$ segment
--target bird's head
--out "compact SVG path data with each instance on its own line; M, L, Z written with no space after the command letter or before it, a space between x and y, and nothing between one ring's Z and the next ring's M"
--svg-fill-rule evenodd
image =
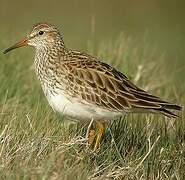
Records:
M59 31L58 30L55 26L45 23L39 23L35 25L34 25L30 33L28 33L27 37L22 40L14 45L5 50L4 53L6 53L12 50L20 47L29 45L34 47L37 49L44 47L51 46L54 44L58 43L63 44L63 41Z

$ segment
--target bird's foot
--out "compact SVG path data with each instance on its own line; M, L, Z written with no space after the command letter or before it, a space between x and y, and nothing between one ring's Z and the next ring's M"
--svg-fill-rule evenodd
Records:
M94 122L96 123L96 130L90 129L88 133L88 147L92 148L93 150L93 152L98 152L96 151L100 150L100 143L105 130L104 125L102 122L98 121Z

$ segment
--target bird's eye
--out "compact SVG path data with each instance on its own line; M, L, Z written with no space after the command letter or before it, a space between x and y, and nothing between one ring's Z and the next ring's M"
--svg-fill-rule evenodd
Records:
M39 35L43 35L44 33L44 31L39 31Z

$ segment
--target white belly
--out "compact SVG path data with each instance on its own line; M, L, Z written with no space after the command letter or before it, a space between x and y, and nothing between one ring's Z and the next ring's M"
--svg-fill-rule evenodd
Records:
M119 112L111 112L103 108L98 107L95 105L90 105L89 103L85 102L82 103L77 100L77 98L66 97L61 91L59 95L48 94L46 95L49 102L49 103L54 110L70 118L74 119L83 120L85 121L93 119L96 120L104 120L104 121L108 120L112 120L119 117L123 115L123 113Z

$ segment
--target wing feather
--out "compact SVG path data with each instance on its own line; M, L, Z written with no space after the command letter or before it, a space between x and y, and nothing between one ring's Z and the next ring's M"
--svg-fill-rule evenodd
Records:
M157 110L161 111L165 114L169 111L165 109L169 109L180 110L181 107L169 102L164 101L157 97L150 94L143 90L139 88L129 81L127 77L120 72L115 69L107 64L97 61L89 59L84 59L80 61L73 60L75 61L65 61L61 63L63 63L63 67L67 67L67 70L64 72L67 72L66 76L68 79L70 88L68 88L70 92L75 94L73 95L86 101L97 105L103 108L107 108L116 111L123 111L136 108L140 108ZM170 112L169 115L171 116L173 113Z

